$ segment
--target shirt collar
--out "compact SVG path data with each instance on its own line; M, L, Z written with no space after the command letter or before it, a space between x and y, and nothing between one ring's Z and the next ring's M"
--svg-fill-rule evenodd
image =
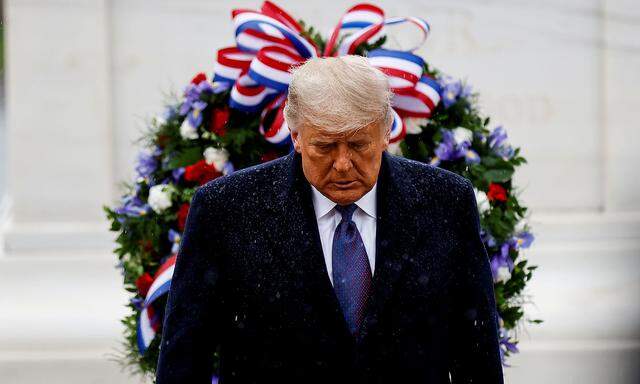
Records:
M313 195L313 203L315 208L316 220L329 213L337 204L324 195L311 184ZM376 198L377 180L373 187L368 192L355 202L356 205L371 217L376 218Z

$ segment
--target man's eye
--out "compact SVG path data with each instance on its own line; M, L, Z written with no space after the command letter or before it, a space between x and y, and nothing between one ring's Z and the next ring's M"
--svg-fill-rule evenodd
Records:
M325 151L331 149L332 145L333 144L317 144L316 147L321 150Z
M358 143L350 143L350 145L353 149L358 150L364 149L366 147L366 143L362 143L356 142Z

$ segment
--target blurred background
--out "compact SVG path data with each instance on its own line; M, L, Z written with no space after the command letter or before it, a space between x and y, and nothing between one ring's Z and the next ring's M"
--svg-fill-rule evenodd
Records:
M120 347L122 317L128 300L112 250L115 246L101 207L114 204L121 194L120 182L132 180L138 139L149 118L162 113L166 95L178 93L196 72L212 73L215 50L233 44L231 8L259 8L261 1L165 0L6 0L2 2L0 114L0 383L140 383L111 359ZM520 336L520 353L513 356L505 373L506 383L640 383L640 122L640 2L632 0L545 0L375 1L390 16L417 15L431 22L432 35L417 53L440 70L469 81L479 93L483 112L508 130L509 140L529 161L515 175L523 203L529 207L535 242L525 253L531 264L540 265L526 291L534 304L529 305L527 317L545 319L541 325L529 325ZM276 2L294 15L318 27L326 36L353 1L281 1Z

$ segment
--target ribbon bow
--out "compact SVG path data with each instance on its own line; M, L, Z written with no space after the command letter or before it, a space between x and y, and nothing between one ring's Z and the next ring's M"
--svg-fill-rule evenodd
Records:
M394 120L391 131L390 143L396 142L405 137L406 129L403 119L409 117L428 118L439 102L441 89L437 82L424 73L424 60L411 52L419 47L425 41L430 29L427 22L417 17L402 17L386 18L382 9L376 6L364 3L355 5L344 14L334 29L322 53L313 41L303 35L303 28L285 11L269 1L265 1L259 11L238 9L232 11L235 33L236 46L220 49L217 54L213 81L220 83L215 92L222 92L231 89L229 103L230 107L251 113L261 112L260 131L269 142L276 144L288 143L289 133L283 114L288 89L291 79L290 68L312 58L322 56L336 56L353 54L360 44L374 41L385 34L385 26L413 23L422 33L422 39L418 45L407 51L379 48L368 52L369 62L387 75L393 94Z

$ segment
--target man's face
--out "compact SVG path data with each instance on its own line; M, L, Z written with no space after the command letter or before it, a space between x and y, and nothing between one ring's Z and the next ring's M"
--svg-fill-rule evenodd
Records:
M344 134L336 134L328 133L310 125L304 127L300 130L291 132L295 150L301 154L304 174L307 180L324 195L337 204L344 205L352 203L356 201L373 188L376 182L381 164L382 152L388 147L389 139L389 129L384 134L378 124L370 124L354 133Z

